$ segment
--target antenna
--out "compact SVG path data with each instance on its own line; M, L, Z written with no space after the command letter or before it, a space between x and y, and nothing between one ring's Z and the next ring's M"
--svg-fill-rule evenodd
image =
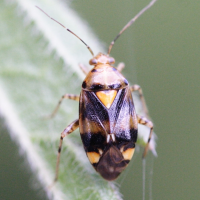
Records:
M158 0L153 0L144 8L133 18L127 23L115 38L111 43L108 50L108 55L109 55L113 46L115 42L124 31L135 22L137 18L138 18L147 10Z
M79 37L73 32L67 28L62 24L53 18L51 17L45 12L43 10L37 6L34 6L37 8L42 12L48 17L60 25L75 36L83 43L85 44L85 45L88 49L94 58L94 54L91 48Z

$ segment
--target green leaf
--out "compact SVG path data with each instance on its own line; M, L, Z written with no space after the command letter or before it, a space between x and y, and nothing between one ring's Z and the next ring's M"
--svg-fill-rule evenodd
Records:
M79 94L82 80L84 76L77 64L81 62L86 65L91 57L90 53L84 45L75 37L53 21L36 8L35 5L40 7L51 16L69 28L84 40L90 42L93 50L103 51L103 47L93 34L87 23L80 19L74 11L57 1L49 0L25 1L21 0L8 2L4 0L0 2L0 13L1 18L0 23L0 114L3 117L12 137L18 144L20 149L26 157L35 175L45 190L50 199L114 199L122 199L114 183L110 183L102 179L95 171L90 164L83 149L78 131L65 138L62 152L58 182L51 188L47 188L53 181L56 162L57 151L60 135L62 131L69 123L78 118L78 103L69 100L64 102L60 108L58 114L52 120L45 120L42 118L52 112L61 96L66 93Z

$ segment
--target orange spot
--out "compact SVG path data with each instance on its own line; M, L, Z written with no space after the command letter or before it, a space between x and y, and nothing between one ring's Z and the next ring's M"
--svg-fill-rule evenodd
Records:
M122 153L125 160L131 160L132 157L134 153L135 149L134 148L130 148L125 151L123 152Z
M98 162L100 158L100 154L95 152L87 152L87 155L89 159L90 163L94 164L92 163L98 163Z
M110 107L112 104L116 96L117 92L116 90L103 90L105 91L100 91L96 92L96 94L100 101L108 108L110 108Z

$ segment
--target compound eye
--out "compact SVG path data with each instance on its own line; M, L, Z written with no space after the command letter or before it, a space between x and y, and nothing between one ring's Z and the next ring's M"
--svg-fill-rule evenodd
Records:
M89 62L90 65L94 65L98 63L96 59L91 59Z
M108 59L109 63L110 64L114 64L115 63L115 59L112 57L111 57Z

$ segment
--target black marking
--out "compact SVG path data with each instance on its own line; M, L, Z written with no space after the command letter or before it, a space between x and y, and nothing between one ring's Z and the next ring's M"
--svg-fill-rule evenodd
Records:
M108 85L108 88L111 89L117 89L121 88L122 85L117 83L117 84Z
M124 81L125 85L128 85L129 84L127 80L125 78Z
M59 154L61 151L61 147L59 147L58 152Z
M113 71L117 71L117 69L113 67L112 69Z
M127 164L129 164L130 160L125 160L123 161Z
M90 90L94 90L92 91L96 90L100 90L104 89L105 86L99 83L91 85Z
M98 148L101 148L102 150L102 145L103 147L106 143L106 138L101 132L97 133L93 133L90 132L86 133L82 133L81 136L82 141L87 150L88 153L88 151L90 152L94 151L98 153Z
M98 72L96 71L98 70L94 69L90 72L94 73L92 72Z
M131 128L133 129L123 130L120 132L116 133L116 141L125 142L129 142L131 141L135 143L137 140L137 134L138 130L133 128Z
M87 87L86 81L85 80L82 84L82 87L85 88Z
M134 148L133 149L135 148L135 143L134 142L130 142L124 146L123 151L125 151L130 148Z
M99 162L97 163L92 163L93 167L96 169L97 166Z

